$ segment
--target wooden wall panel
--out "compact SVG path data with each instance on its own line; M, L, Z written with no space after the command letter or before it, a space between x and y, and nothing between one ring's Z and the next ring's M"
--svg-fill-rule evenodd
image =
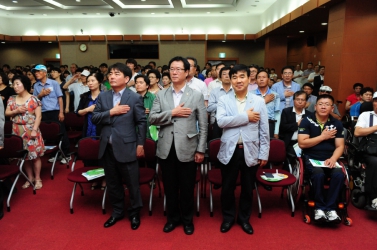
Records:
M224 34L208 34L207 36L207 40L224 40Z
M293 20L301 16L302 14L302 6L300 6L300 7L294 10L290 13L291 17L291 20Z
M106 39L105 35L92 35L91 37L91 41L106 41Z
M277 21L273 23L273 29L275 29L281 26L280 23L281 19L277 20Z
M22 41L21 36L10 36L10 41Z
M289 12L288 14L281 18L280 21L280 25L282 26L287 23L291 21L291 15Z
M0 40L5 40L5 35L1 34L0 35Z
M190 40L206 40L206 35L204 34L193 34L190 36Z
M132 41L130 40L135 41L139 41L141 40L141 36L139 35L124 35L124 40L127 41Z
M257 34L246 34L245 36L245 40L255 40L257 38Z
M158 35L143 35L142 36L141 35L142 41L158 41Z
M175 36L175 40L178 41L188 41L189 39L189 35L187 34L176 34Z
M318 6L320 6L326 3L332 1L330 0L318 0Z
M266 27L266 33L271 32L273 29L273 24L272 24Z
M57 36L40 36L40 41L48 41L46 42L51 41L57 41Z
M40 40L39 37L40 36L22 36L22 41L28 41L28 42L32 41L36 41L36 42Z
M160 41L174 41L174 35L170 34L172 35L160 35Z
M108 35L107 36L106 35L107 41L123 41L123 35Z
M316 0L311 0L309 1L302 6L303 10L302 14L304 14L318 7L318 1Z
M226 36L226 40L244 40L244 36L245 38L244 34L227 34Z
M11 36L5 35L4 36L4 40L7 41L11 41Z
M74 36L58 36L58 40L61 41L74 41Z
M90 36L88 35L76 35L75 37L75 41L90 41Z

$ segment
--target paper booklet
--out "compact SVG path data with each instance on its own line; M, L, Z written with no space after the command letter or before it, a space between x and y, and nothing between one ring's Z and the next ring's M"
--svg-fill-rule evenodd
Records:
M328 169L328 166L324 164L326 163L323 161L316 160L312 159L309 159L310 163L314 166L312 167L327 167ZM341 165L337 162L336 161L335 168L341 168Z
M86 180L92 180L98 178L99 178L105 175L104 173L104 169L102 168L100 168L96 169L90 170L84 173L81 174L86 178L88 179Z

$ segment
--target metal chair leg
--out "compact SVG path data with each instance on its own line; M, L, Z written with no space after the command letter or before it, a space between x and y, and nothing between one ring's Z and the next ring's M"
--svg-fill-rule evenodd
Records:
M212 188L212 184L213 183L209 182L210 192L210 217L213 217L213 199Z
M15 186L15 185L17 182L19 178L20 174L20 172L16 177L13 183L9 194L7 200L7 211L9 212L11 211L10 204L10 200L12 196ZM0 205L2 206L3 205L2 201Z
M104 192L102 202L102 213L105 214L106 214L105 205L106 194L107 190L107 186L106 185Z
M200 182L198 182L197 185L197 217L201 216L200 215Z
M59 151L57 151L54 157L54 159L51 170L51 180L55 179L54 178L54 174L53 174L57 158Z
M76 187L77 183L75 181L73 189L71 196L70 203L70 213L72 214L74 213L73 208L73 203Z
M259 192L256 181L255 183L255 187L257 196L259 211L258 217L261 218L262 214L262 209L260 197Z
M154 185L155 183L153 178L152 181L152 182L150 186L150 191L149 206L149 216L153 215L152 214L152 206L153 190Z

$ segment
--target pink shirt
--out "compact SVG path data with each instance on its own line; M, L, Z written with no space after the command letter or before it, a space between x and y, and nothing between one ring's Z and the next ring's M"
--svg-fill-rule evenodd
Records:
M207 87L208 85L211 81L216 80L212 78L212 77L211 78L207 78L203 81L206 83Z

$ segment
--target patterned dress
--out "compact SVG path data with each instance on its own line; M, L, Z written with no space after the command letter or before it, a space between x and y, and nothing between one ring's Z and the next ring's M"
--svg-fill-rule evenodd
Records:
M12 126L12 134L22 137L23 141L24 147L29 152L26 160L32 160L38 157L43 156L45 150L44 143L40 130L38 129L36 138L31 139L30 137L36 119L35 110L37 107L42 105L40 101L35 96L31 96L25 103L24 105L28 107L28 111L23 114L18 114L12 118L13 125ZM20 105L16 104L16 96L11 96L8 101L7 105L9 106L11 111L17 109Z

